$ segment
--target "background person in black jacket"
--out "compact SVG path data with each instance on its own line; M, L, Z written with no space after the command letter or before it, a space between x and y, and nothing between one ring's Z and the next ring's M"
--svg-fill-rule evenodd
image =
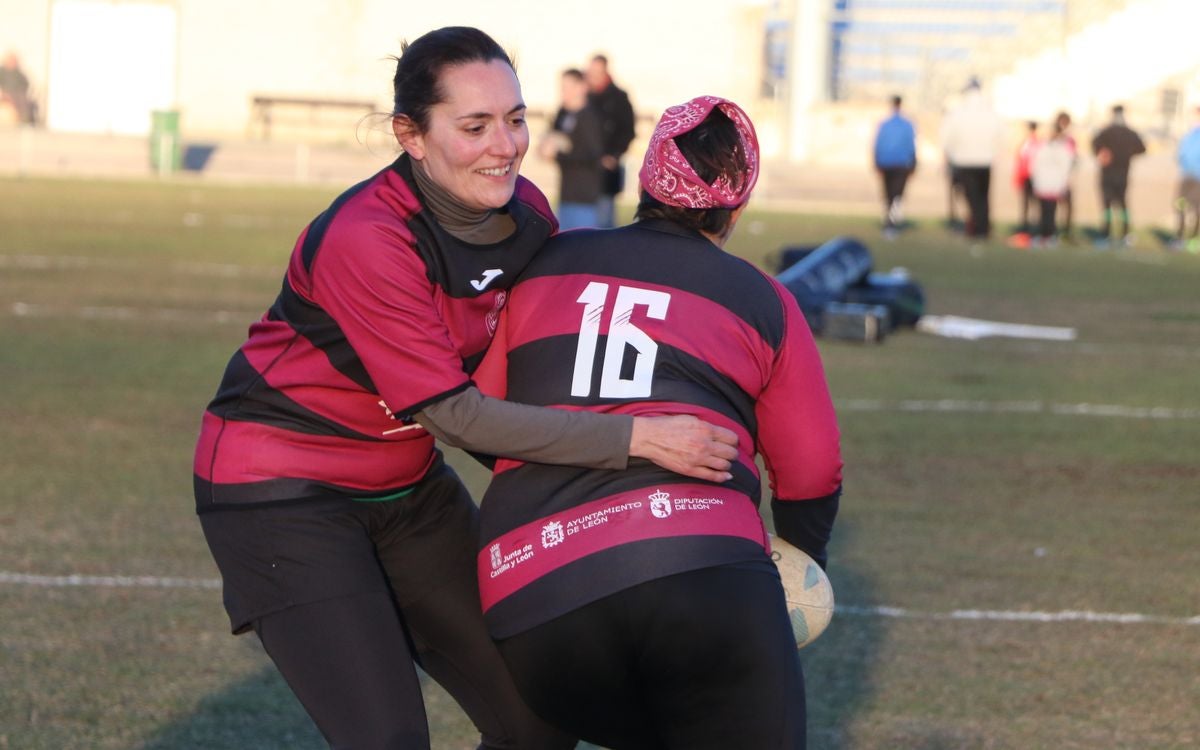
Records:
M560 173L558 215L560 230L599 226L598 208L604 181L604 171L601 165L603 146L603 133L600 118L588 97L589 91L584 74L576 68L565 70L561 78L561 104L555 116L551 129L539 146L539 151L543 158L556 160Z
M1118 238L1122 243L1128 244L1130 219L1126 196L1130 163L1135 156L1145 153L1146 147L1139 135L1125 124L1123 105L1113 106L1111 123L1098 132L1092 141L1092 149L1100 166L1100 185L1104 222L1098 244L1105 246L1112 241L1113 211L1118 208L1121 213L1121 232Z
M624 188L624 169L620 161L635 136L635 116L628 94L616 85L609 73L607 57L598 53L592 58L585 72L590 91L589 101L600 117L603 131L603 154L601 162L604 171L601 195L597 204L599 228L609 228L615 226L615 198Z

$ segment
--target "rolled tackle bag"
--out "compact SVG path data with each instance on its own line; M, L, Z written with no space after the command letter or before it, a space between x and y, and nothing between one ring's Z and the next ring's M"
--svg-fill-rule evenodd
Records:
M764 260L764 264L773 273L778 274L813 252L818 246L786 246L767 254Z
M817 333L821 332L823 311L827 303L845 301L847 289L861 282L872 271L872 260L869 249L857 239L846 237L836 237L805 254L798 260L779 273L776 277L795 297L812 330Z
M893 330L901 326L914 327L925 311L925 297L922 287L916 282L902 269L894 269L888 273L870 273L860 283L847 288L844 302L868 305L881 305L888 310L889 328Z

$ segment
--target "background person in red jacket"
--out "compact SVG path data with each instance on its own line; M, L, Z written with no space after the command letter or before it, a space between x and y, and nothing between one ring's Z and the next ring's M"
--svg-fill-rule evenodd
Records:
M1028 121L1026 134L1019 145L1015 155L1012 178L1014 187L1018 191L1019 221L1017 232L1009 239L1009 244L1016 247L1028 247L1033 227L1031 220L1034 208L1038 206L1037 198L1034 194L1031 175L1031 167L1033 156L1041 141L1037 132L1039 124L1035 121Z

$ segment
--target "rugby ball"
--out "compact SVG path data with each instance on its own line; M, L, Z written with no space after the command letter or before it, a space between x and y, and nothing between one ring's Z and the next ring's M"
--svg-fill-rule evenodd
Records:
M806 553L775 535L770 537L771 556L779 571L785 592L787 607L797 647L802 648L816 639L826 628L831 620L834 609L834 594L832 586L824 570Z

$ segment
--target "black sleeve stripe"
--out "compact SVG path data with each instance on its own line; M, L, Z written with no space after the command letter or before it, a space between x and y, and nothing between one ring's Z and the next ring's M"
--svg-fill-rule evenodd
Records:
M365 390L372 392L378 392L357 353L351 346L335 319L320 307L311 303L298 294L285 279L281 292L269 314L273 320L284 320L315 347L323 351L335 369Z
M216 415L228 419L258 423L294 432L318 435L329 435L380 443L380 438L361 433L311 411L268 384L247 360L243 352L239 350L229 361L221 387L207 410Z
M323 212L309 225L302 248L302 258L305 269L311 274L312 264L330 225L343 205L373 182L378 174L353 186L343 193Z

